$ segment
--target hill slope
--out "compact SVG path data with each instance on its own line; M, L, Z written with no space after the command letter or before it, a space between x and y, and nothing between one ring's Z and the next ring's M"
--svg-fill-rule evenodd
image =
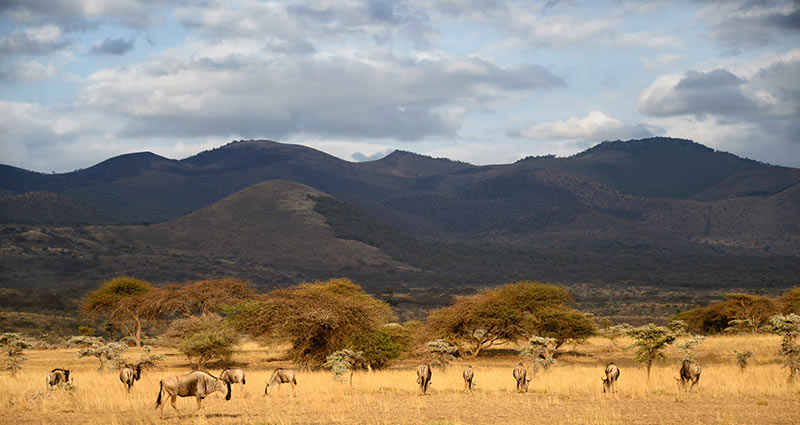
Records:
M415 237L454 241L478 241L575 249L647 248L654 252L800 255L797 227L790 224L800 220L800 212L783 206L796 204L797 191L790 189L800 182L800 170L764 164L714 150L688 140L664 138L605 142L569 158L544 157L528 158L515 163L481 167L399 151L380 160L361 163L348 162L307 147L261 140L236 142L176 162L148 153L119 156L85 170L58 175L46 175L0 166L0 193L22 193L34 190L50 190L83 203L102 214L123 222L162 222L186 215L260 182L277 179L297 182L337 197Z

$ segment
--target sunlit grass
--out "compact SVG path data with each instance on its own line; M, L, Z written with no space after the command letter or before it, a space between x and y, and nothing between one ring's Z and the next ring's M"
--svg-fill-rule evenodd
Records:
M446 371L434 369L430 396L418 396L414 366L420 361L408 359L389 370L372 372L358 371L352 385L333 381L330 371L298 371L298 384L294 396L287 385L265 397L264 385L274 367L290 365L285 360L266 362L283 357L279 349L266 349L248 342L236 360L248 371L244 395L239 386L234 386L232 400L227 403L219 393L205 399L205 416L190 416L179 423L200 424L274 423L279 424L323 423L395 424L558 423L602 424L632 423L796 423L800 413L800 383L790 383L777 355L778 338L773 336L729 336L708 338L696 351L703 370L698 390L688 393L679 390L675 382L679 352L670 350L670 360L654 365L649 382L644 368L630 363L631 354L624 341L614 346L602 339L591 339L590 344L565 348L566 352L551 369L534 373L528 394L516 394L511 369L519 360L511 350L504 355L452 363ZM31 351L24 370L14 379L7 372L0 375L0 423L101 424L161 423L155 404L161 377L188 372L185 359L171 350L156 350L169 355L164 368L145 372L128 397L116 371L97 372L97 361L77 358L74 350ZM47 391L45 381L46 372L55 367L71 368L75 391ZM605 362L613 359L622 370L617 394L603 394L600 380ZM741 372L730 352L732 348L753 350L756 354L748 370ZM461 372L468 362L475 371L476 391L465 395ZM194 399L178 399L178 408L186 414L195 410ZM168 403L164 411L170 424L177 419ZM136 349L127 354L137 358Z

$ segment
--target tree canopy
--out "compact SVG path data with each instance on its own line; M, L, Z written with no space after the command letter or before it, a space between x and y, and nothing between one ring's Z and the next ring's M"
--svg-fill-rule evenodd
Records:
M779 303L771 298L765 296L741 293L727 293L723 301L685 311L677 314L675 318L685 321L691 330L703 333L718 333L728 330L756 331L769 323L769 318L780 311Z
M331 353L347 347L353 336L372 332L394 319L389 306L365 293L362 288L344 277L330 280L302 284L288 288L276 289L254 300L242 302L227 310L229 320L234 327L255 337L266 336L290 341L291 347L288 354L292 360L305 366L320 366Z
M220 316L212 314L200 316L194 316L173 321L166 333L166 337L172 341L173 345L187 357L193 365L201 370L207 362L213 360L229 361L236 351L236 345L240 339L239 333L224 321Z
M156 317L171 317L177 315L181 317L189 317L196 314L205 315L215 313L219 313L223 306L236 304L245 300L254 298L255 294L250 283L244 280L235 278L224 278L193 281L182 283L172 283L156 288L141 298L140 310L149 316Z
M594 323L578 312L564 305L572 299L566 287L526 281L522 281L505 285L495 289L488 289L474 295L459 298L450 306L433 311L429 316L427 324L428 331L435 336L450 339L458 344L463 352L476 356L484 348L508 341L516 341L527 336L539 335L556 338L560 345L567 341L584 339L594 333Z
M103 282L97 290L88 293L82 308L84 312L91 316L104 316L110 321L123 328L134 341L137 347L141 347L141 333L142 325L141 321L144 315L140 308L144 295L153 290L153 286L148 282L135 278L122 276Z

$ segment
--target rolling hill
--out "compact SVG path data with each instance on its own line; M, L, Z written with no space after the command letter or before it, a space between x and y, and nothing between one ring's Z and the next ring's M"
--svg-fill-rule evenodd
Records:
M480 241L510 245L583 249L622 247L681 253L720 253L758 255L800 255L796 185L800 184L800 170L769 165L714 150L689 140L662 138L605 142L571 157L529 157L512 164L480 166L397 151L379 160L360 163L348 162L307 147L267 141L239 141L178 161L147 153L131 154L113 158L84 170L54 175L39 174L6 166L0 167L0 191L18 195L34 191L51 191L62 197L67 212L79 204L87 206L87 219L68 213L63 222L158 223L187 215L254 184L268 180L293 181L322 191L354 206L413 237L447 241ZM6 215L5 222L21 222L18 216Z

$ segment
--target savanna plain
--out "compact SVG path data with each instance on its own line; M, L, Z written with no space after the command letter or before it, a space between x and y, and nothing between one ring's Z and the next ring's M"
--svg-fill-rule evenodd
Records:
M696 350L696 358L703 368L698 388L686 393L675 384L682 352L674 348L667 349L668 360L654 364L649 381L644 367L632 362L631 340L622 339L613 344L606 339L592 338L585 344L563 347L553 367L535 372L528 393L517 393L511 369L520 359L512 345L488 351L475 360L451 362L446 370L434 369L430 394L419 396L414 368L423 360L408 358L383 371L356 371L352 383L333 381L330 370L298 371L298 385L293 393L287 384L265 396L265 382L276 367L292 367L281 349L245 342L235 360L247 373L245 388L234 385L230 402L217 392L205 399L203 413L189 415L197 407L193 398L178 398L177 406L186 417L179 418L167 401L162 420L155 406L161 378L191 371L184 357L174 350L155 349L167 358L158 368L145 371L128 396L114 369L100 373L95 359L79 359L72 349L31 350L24 369L15 378L4 372L0 377L0 424L144 424L167 423L210 424L568 424L800 424L800 382L787 380L788 373L777 353L781 338L773 335L729 335L708 337ZM74 390L48 390L44 377L54 367L71 368ZM606 362L614 361L621 369L617 393L603 394L601 380ZM468 363L475 369L476 390L465 394L461 372ZM754 355L745 371L737 365L732 349L754 351ZM221 371L212 367L206 370L216 375ZM125 354L138 355L135 348Z

